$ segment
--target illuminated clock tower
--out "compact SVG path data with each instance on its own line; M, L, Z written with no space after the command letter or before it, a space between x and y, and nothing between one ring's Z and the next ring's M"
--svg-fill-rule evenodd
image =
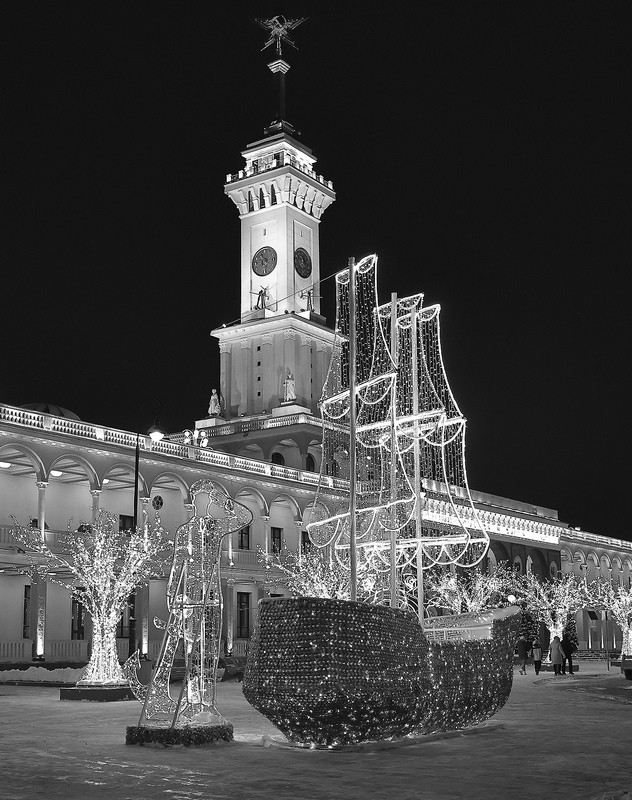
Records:
M266 138L250 144L242 154L246 162L245 167L235 175L228 175L225 190L238 209L241 223L241 321L279 313L312 310L319 314L320 304L318 287L320 279L319 226L323 212L335 199L332 183L314 171L315 159L310 149L295 139L288 123L281 121L266 129Z
M314 169L316 160L311 150L297 139L296 131L285 118L285 78L290 66L281 56L281 42L289 42L287 31L302 21L278 17L264 22L271 33L269 44L276 44L278 58L267 65L277 80L279 115L264 131L264 138L249 144L242 154L246 164L237 173L227 175L225 191L238 210L241 226L241 263L240 322L211 332L220 344L220 393L223 421L265 414L280 416L303 412L316 415L335 335L321 315L319 228L323 213L335 199L334 186Z

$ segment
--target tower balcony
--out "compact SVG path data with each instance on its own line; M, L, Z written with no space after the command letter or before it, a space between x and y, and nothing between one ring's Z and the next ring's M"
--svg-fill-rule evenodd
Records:
M286 151L281 150L260 157L248 162L245 168L233 174L226 174L226 184L233 183L284 167L291 167L306 175L327 188L333 191L333 182L325 179L322 175L317 174L313 169Z

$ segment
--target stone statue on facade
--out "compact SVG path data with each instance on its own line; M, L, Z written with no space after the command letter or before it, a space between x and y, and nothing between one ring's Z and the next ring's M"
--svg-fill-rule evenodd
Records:
M217 389L213 389L209 404L208 411L208 417L218 417L221 413L221 403L219 397L217 393Z
M295 380L292 372L288 369L286 378L284 381L284 402L296 400Z

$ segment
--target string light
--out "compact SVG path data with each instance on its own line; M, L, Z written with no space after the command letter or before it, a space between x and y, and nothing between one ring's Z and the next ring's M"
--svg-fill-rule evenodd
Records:
M167 606L170 613L167 621L154 620L156 625L165 630L160 654L149 685L140 684L136 676L139 661L137 653L125 663L124 668L134 694L143 704L138 726L127 727L126 744L197 745L220 740L233 741L233 726L216 708L216 671L220 650L222 623L222 600L220 566L222 540L250 524L253 518L251 511L214 488L212 481L200 480L190 488L196 510L192 517L177 529L174 539L172 564L167 586ZM180 646L184 654L185 672L181 688L176 698L171 695L170 684L174 660Z
M242 688L246 699L298 746L335 749L347 745L459 729L480 723L494 715L508 701L513 673L513 650L519 617L513 609L497 612L491 624L491 638L466 641L429 641L418 624L398 609L339 600L303 597L261 600Z
M632 656L632 587L626 587L622 584L615 585L611 581L601 578L585 586L586 601L591 604L604 609L609 612L621 629L622 633L621 655Z
M505 566L500 563L491 575L475 570L470 570L462 575L442 571L438 573L433 571L428 574L425 584L426 597L429 605L447 610L450 614L472 613L476 614L501 606L505 597L512 603L511 597L507 596L515 574ZM409 575L409 580L413 584L417 576Z
M523 575L514 572L514 590L519 596L527 611L535 621L544 623L550 634L550 639L556 636L562 637L568 619L584 606L585 602L584 587L584 582L573 573L565 573L551 580L541 580L534 574L529 572Z
M76 686L83 687L103 687L126 686L127 682L119 664L116 637L116 630L133 588L145 584L156 571L160 562L160 554L165 545L165 533L158 515L150 529L145 513L143 525L133 530L119 531L119 517L101 508L93 524L83 523L74 531L70 520L67 533L59 537L60 552L53 552L41 538L40 531L20 526L15 519L11 535L25 547L30 563L25 572L60 585L71 593L89 612L92 622L92 650L90 660Z
M261 601L243 683L244 696L293 742L308 747L338 748L351 744L461 728L490 718L507 700L512 684L514 643L519 619L515 609L494 612L490 636L456 641L431 640L412 616L397 608L383 606L385 575L389 574L391 606L403 600L425 569L435 565L473 566L483 559L490 541L472 503L465 472L464 445L465 422L449 389L441 355L438 306L423 310L421 294L380 307L377 302L376 257L371 255L356 266L337 274L336 342L322 396L323 437L321 474L346 479L354 490L354 504L345 492L333 497L326 480L320 483L307 526L311 541L321 550L320 555L272 559L290 590L321 595ZM368 602L350 602L337 568L348 569L357 565L358 595ZM357 344L353 365L350 360L352 337ZM357 308L352 329L350 302ZM349 439L352 417L356 440ZM326 593L340 595L341 599L327 599ZM421 617L421 590L417 599Z
M323 424L323 449L321 472L357 482L356 533L358 563L370 563L378 570L390 569L393 531L398 571L414 563L423 571L435 565L473 566L481 561L490 542L471 499L465 471L465 421L455 401L447 380L440 347L439 306L422 307L423 295L419 294L380 306L377 300L377 256L369 256L356 265L356 326L350 331L350 281L348 269L336 275L336 342L321 401ZM326 482L321 481L312 517L307 527L311 540L318 547L334 546L335 551L346 551L350 545L349 503L345 494L334 498ZM356 335L356 425L357 475L349 475L349 433L350 391L349 336Z

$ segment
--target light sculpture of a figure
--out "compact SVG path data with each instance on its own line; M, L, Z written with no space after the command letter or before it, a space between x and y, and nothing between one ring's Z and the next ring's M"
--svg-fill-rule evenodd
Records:
M143 705L137 729L178 729L194 727L218 727L229 730L232 739L232 726L216 709L216 670L220 651L222 624L222 599L220 575L221 546L224 538L252 523L252 512L215 488L210 481L202 480L190 487L195 509L194 515L176 530L173 558L167 589L168 621L154 620L156 625L165 629L161 651L149 685L142 685L135 676L139 661L137 653L126 662L125 669L134 692ZM184 655L185 669L184 679L175 697L170 690L171 670L178 653Z

